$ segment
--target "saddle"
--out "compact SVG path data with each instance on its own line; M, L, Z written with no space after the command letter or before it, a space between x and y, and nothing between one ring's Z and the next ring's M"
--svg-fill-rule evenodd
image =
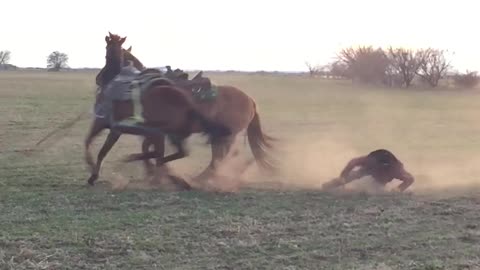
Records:
M95 105L101 107L99 111L96 107L96 112L101 111L105 117L109 123L112 130L116 130L125 133L135 135L150 135L154 136L165 135L162 130L152 127L146 126L142 114L143 108L140 100L143 92L151 86L157 84L166 85L174 83L157 73L151 73L143 74L134 68L124 67L120 73L106 86L103 92L103 99ZM133 115L118 121L113 117L120 105L124 108L131 108ZM126 109L128 115L131 109Z
M174 85L184 89L192 93L193 97L198 101L210 101L216 98L217 94L217 88L212 84L210 79L206 77L203 77L203 71L199 71L192 79L189 79L189 74L180 69L171 70L170 66L167 66L167 72L164 73L159 70L154 70L152 69L146 70L141 74L153 73L162 74L166 78L172 81Z
M165 74L159 69L150 68L140 72L131 65L123 68L121 71L103 90L99 88L97 95L97 100L95 106L95 111L98 117L106 117L110 116L112 101L122 101L135 100L135 95L140 93L134 93L133 88L138 87L140 91L154 85L173 85L182 88L191 93L195 100L202 102L214 100L217 96L217 90L209 78L203 76L203 71L198 72L192 79L189 79L189 74L178 68L173 71L169 68Z
M158 135L163 133L159 130L144 126L144 120L142 116L142 108L140 100L144 90L156 85L172 85L177 86L191 92L194 98L200 101L208 101L216 98L217 94L216 87L212 86L210 79L202 76L204 72L200 71L190 81L187 73L177 69L173 72L168 72L165 74L159 70L155 69L148 69L141 72L136 69L132 66L125 66L121 71L102 91L101 86L98 90L94 110L97 117L106 118L112 128L131 134L145 134ZM133 116L120 121L113 120L114 103L122 102L133 101Z

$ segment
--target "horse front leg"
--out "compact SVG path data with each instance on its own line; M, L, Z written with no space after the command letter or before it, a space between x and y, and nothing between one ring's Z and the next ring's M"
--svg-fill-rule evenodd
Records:
M108 127L104 120L103 120L99 118L95 118L93 122L85 140L84 148L85 152L85 160L88 166L89 166L90 172L92 175L95 170L95 163L93 159L93 157L90 150L90 147L94 139L99 135L102 130L108 128Z
M165 153L165 136L163 135L159 135L152 139L151 142L154 146L154 150L153 154L156 161L156 165L154 169L151 170L155 173L151 173L153 174L156 173L156 177L153 178L155 182L156 182L160 183L163 178L164 175L168 175L169 171L167 166L168 165L164 164L163 160ZM142 155L143 154L148 154L148 151L143 151ZM144 163L147 160L149 159L144 159Z
M153 175L155 171L154 164L148 159L143 160L143 161L146 172L146 176L148 177ZM155 146L155 145L150 138L146 137L144 137L142 144L142 153L146 154L147 153L149 152L150 148L150 146Z
M173 145L177 148L177 152L168 156L164 157L164 144L165 140L162 140L161 145L160 151L156 151L157 155L157 169L161 171L158 172L162 173L161 169L162 170L167 169L166 173L171 182L175 185L182 190L191 190L192 186L187 182L183 179L174 175L169 174L167 167L166 163L179 159L186 157L188 155L188 151L185 148L184 142L184 138L176 138L174 139L170 138ZM160 175L161 177L164 175Z
M95 181L98 179L99 173L101 166L103 160L116 142L117 142L121 135L121 133L116 131L111 130L108 135L103 145L98 154L96 165L95 165L91 175L89 179L88 180L88 184L92 185L93 186Z
M126 162L130 162L138 160L143 160L153 158L157 159L157 167L162 166L169 162L186 157L188 153L185 148L184 143L186 137L182 136L179 136L175 138L170 138L171 141L174 147L177 148L177 152L164 157L164 140L158 140L158 138L155 138L155 151L146 153L136 154L132 154L127 157L124 161Z

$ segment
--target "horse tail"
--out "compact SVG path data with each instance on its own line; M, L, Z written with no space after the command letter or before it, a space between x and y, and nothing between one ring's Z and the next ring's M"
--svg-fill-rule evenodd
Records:
M247 135L249 144L256 161L259 166L264 169L271 172L276 170L273 160L269 156L267 150L273 149L272 142L276 140L276 139L265 134L262 130L259 115L255 103L254 104L255 112L254 116L247 129Z

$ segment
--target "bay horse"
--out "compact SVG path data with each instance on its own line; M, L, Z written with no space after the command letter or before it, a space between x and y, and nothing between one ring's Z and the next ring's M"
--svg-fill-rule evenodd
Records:
M209 141L214 142L231 133L227 126L216 123L198 109L190 96L176 87L167 79L157 81L144 89L138 89L141 93L141 101L144 121L141 126L129 126L121 125L121 121L133 116L133 100L112 100L111 122L107 117L102 121L97 120L102 118L96 117L86 140L87 163L90 165L91 173L88 183L93 185L98 176L102 160L118 139L122 133L145 136L149 139L148 144L153 144L157 153L159 144L163 150L165 134L177 149L177 153L164 157L158 157L157 164L162 165L167 162L185 157L186 152L183 146L184 140L192 134L200 132L209 136ZM101 91L105 90L105 81L114 79L113 74L121 74L125 50L122 49L122 45L126 39L111 34L105 38L107 44L106 51L106 65L97 77L97 81L102 85ZM94 136L105 127L111 128L107 138L100 152L96 164L94 164L89 153L89 146Z
M237 88L230 86L224 86L222 85L217 87L218 93L217 97L213 100L206 102L197 103L200 110L217 122L225 124L231 130L231 135L223 139L212 142L211 150L212 154L211 163L194 179L202 179L207 177L214 171L216 163L224 158L229 152L236 137L241 131L247 129L247 135L249 144L256 161L260 168L272 172L276 169L268 154L267 150L274 148L271 143L275 139L263 133L260 122L260 119L255 101L249 96ZM108 121L100 117L95 117L85 141L85 154L86 161L90 168L91 174L88 183L92 184L98 178L101 165L104 158L119 138L120 134L110 131L103 145L98 154L96 163L94 163L89 148L94 138L104 129L110 129ZM126 38L121 39L119 36L110 34L105 38L107 45L107 51L112 42L120 43L119 51L121 49L124 63L130 60L138 70L144 71L148 70L131 52L131 47L127 50L120 48ZM108 53L105 67L99 73L96 78L97 85L101 88L108 84L119 72L118 62L112 66L108 63ZM144 138L142 145L142 152L147 153L150 147L154 145L148 138ZM148 160L144 159L144 163L148 175L153 173L153 165ZM165 151L164 143L155 145L156 151L158 155L163 155ZM127 109L126 115L132 114L132 109ZM157 166L162 166L162 163L157 158ZM158 139L165 141L165 137L159 135ZM185 90L191 95L190 91Z
M202 180L208 177L214 173L217 162L221 161L229 153L236 138L239 133L246 130L248 142L256 162L263 171L271 172L275 172L277 168L274 161L267 151L273 149L273 144L274 138L264 133L261 126L260 117L257 109L258 107L254 99L239 89L235 87L227 85L216 85L217 95L213 100L203 101L195 101L200 111L216 122L226 126L231 130L231 135L211 143L211 147L212 157L209 165L198 175L193 179L198 180ZM125 58L135 62L140 62L131 52L131 50L125 50ZM152 154L132 156L130 160L144 160L155 155ZM147 140L143 140L142 149L144 154L148 151L150 142ZM193 96L192 91L179 87L188 95ZM164 152L164 148L158 147L159 153ZM152 166L147 163L147 167Z

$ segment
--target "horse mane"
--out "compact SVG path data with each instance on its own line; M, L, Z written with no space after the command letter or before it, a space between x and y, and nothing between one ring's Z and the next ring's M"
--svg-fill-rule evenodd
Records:
M101 86L103 85L102 81L104 77L105 67L105 65L99 72L96 77L95 82L96 80L96 85L100 87Z
M141 71L145 69L147 69L146 68L141 61L137 58L128 50L122 49L123 51L125 60L129 60L133 62L134 67Z

